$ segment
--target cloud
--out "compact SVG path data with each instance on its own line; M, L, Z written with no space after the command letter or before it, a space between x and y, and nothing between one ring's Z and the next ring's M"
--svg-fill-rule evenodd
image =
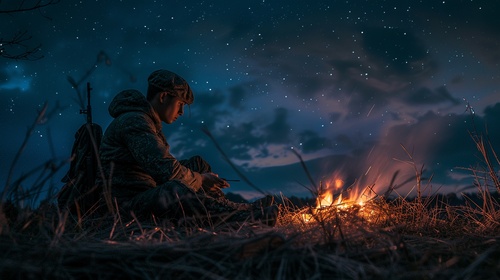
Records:
M341 117L341 113L337 112L330 112L329 115L329 119L331 122L335 122L339 121L340 117Z
M464 151L468 151L471 143L468 139L468 126L467 121L470 116L464 115L457 115L451 114L443 116L437 114L429 110L425 115L418 117L414 123L408 124L395 125L389 129L387 136L382 139L385 147L396 149L401 145L405 146L409 150L415 150L415 156L418 160L427 161L434 161L442 157L452 157L456 156L461 157L460 153Z
M402 99L409 105L423 105L432 104L430 105L446 102L450 102L454 105L460 105L460 100L452 96L445 86L441 86L434 90L423 87L415 91L407 93L407 94L402 96Z
M336 144L342 146L340 147L344 147L349 148L349 149L354 147L354 145L351 139L348 135L344 134L340 134L336 136L334 140Z
M252 77L258 77L259 83L268 86L265 91L270 94L285 93L290 99L296 99L297 103L304 100L316 100L320 96L325 96L334 100L342 100L343 104L347 103L342 112L337 109L333 114L333 122L343 120L347 121L365 116L369 111L373 114L383 112L387 115L394 114L386 109L395 102L402 102L407 105L427 106L449 101L451 105L458 105L457 100L447 88L433 88L428 84L429 78L437 73L439 69L438 61L433 52L428 52L431 42L417 30L406 28L395 28L378 24L370 25L364 24L356 26L338 23L332 26L332 21L327 17L314 20L317 24L313 27L303 26L301 21L287 21L287 25L271 20L264 20L254 27L244 24L240 26L237 18L230 26L223 29L216 28L215 42L224 43L231 42L231 54L239 56L242 62L246 62L244 71ZM247 90L240 85L230 89L229 103L235 110L243 110L259 90ZM327 14L341 16L340 11L328 10ZM304 14L303 19L311 20L314 16L310 14ZM302 32L289 32L291 26L295 27ZM230 34L239 34L238 41ZM282 105L288 109L292 108Z
M244 87L242 86L235 86L228 89L229 93L229 106L230 106L235 109L240 110L241 110L245 109L244 102L244 101L247 97L247 93Z
M26 92L26 91L30 90L31 86L32 78L24 74L24 66L16 64L14 65L9 65L0 71L0 82L0 89L3 90L18 90L22 92Z
M217 124L221 119L230 115L231 113L230 111L224 108L225 103L227 100L227 96L220 90L215 90L211 92L202 92L195 95L195 101L192 106L189 110L192 110L192 116L189 118L184 118L183 121L184 122L198 126L201 121L202 125L212 131L216 129Z
M274 119L269 123L256 122L251 120L248 122L236 123L231 125L229 129L221 131L223 133L218 136L226 146L231 147L231 157L240 160L246 160L258 158L277 157L269 150L271 146L276 147L282 147L277 149L273 148L273 152L280 149L284 149L282 145L288 145L290 140L290 127L287 121L287 110L283 108L277 108L274 112Z
M396 125L390 128L386 136L381 139L372 152L373 162L385 163L389 167L384 168L385 172L393 173L397 170L402 170L406 172L406 176L411 176L411 165L394 163L391 159L398 159L404 161L413 161L418 169L425 165L426 172L424 176L428 177L433 176L432 183L436 188L442 186L446 188L441 191L453 191L453 187L462 187L472 183L472 174L462 169L464 168L475 167L482 161L482 157L478 152L470 134L487 135L491 141L492 149L498 151L500 146L495 139L499 139L500 133L494 130L487 134L485 127L492 121L500 117L500 102L486 109L484 118L478 115L472 116L468 114L453 114L439 115L431 111L422 116L418 117L415 123ZM460 172L470 175L466 181L467 176L459 175Z
M423 67L419 65L428 60L429 56L423 42L419 39L411 31L398 28L387 28L367 28L363 33L363 48L372 61L376 62L385 73L396 74L402 76L412 77L421 72Z
M237 159L244 160L250 160L251 158L248 153L251 148L256 147L262 145L262 139L256 134L258 129L253 123L249 122L245 122L238 125L232 126L231 131L222 136L225 144L231 147L231 156Z
M301 150L304 154L305 153L315 152L324 149L328 149L332 148L332 142L329 138L319 136L319 134L313 131L307 129L298 134Z
M273 122L263 127L264 135L265 142L273 144L288 143L290 140L289 136L290 132L290 126L287 121L288 111L284 108L277 108L274 112L274 118Z

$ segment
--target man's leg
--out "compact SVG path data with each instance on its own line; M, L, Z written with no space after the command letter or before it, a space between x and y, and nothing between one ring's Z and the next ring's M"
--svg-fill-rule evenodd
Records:
M227 200L213 198L202 193L195 193L180 181L173 180L137 195L124 205L125 211L132 211L138 216L142 218L148 218L153 215L159 218L166 218L175 221L188 218L193 218L198 221L205 222L209 219L213 222L222 221L243 221L251 219L252 209L251 204L237 204Z
M204 202L207 208L210 209L212 213L220 213L220 209L232 209L232 211L250 211L253 213L260 213L264 216L277 216L276 212L278 208L274 205L274 199L272 196L268 195L252 203L238 203L228 200L222 190L218 189L217 191L205 192L201 189L197 194L200 196L205 197ZM205 173L212 172L211 165L199 156L194 156L186 160L181 160L180 163L192 170L201 173ZM264 213L268 212L273 213L269 215ZM269 224L271 223L265 222Z

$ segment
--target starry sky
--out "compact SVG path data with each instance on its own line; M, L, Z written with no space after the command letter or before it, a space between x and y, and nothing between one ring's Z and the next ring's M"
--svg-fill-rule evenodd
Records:
M81 115L77 92L84 92L86 83L91 82L94 121L105 129L111 120L106 107L120 90L133 88L145 92L148 74L157 69L168 69L181 75L191 84L196 100L178 121L163 128L173 154L180 159L199 154L211 163L215 172L228 179L241 179L202 129L208 130L226 155L242 174L256 186L268 192L307 197L313 184L307 176L308 171L316 185L338 179L354 189L371 184L379 192L384 192L392 181L400 194L415 193L414 168L423 169L424 185L432 192L453 192L470 191L474 181L469 168L479 168L482 160L469 133L487 133L493 147L500 151L500 131L496 121L500 116L500 22L498 1L459 0L313 1L267 0L246 1L62 1L39 9L13 13L0 13L0 39L4 44L0 59L1 177L5 181L12 162L37 114L47 101L50 116L37 125L11 175L15 180L50 159L64 161L69 158L76 130L85 122L85 116ZM20 52L23 48L6 46L5 41L25 31L28 37L23 46L40 49L29 59L9 59L5 55ZM232 183L230 190L250 199L262 195L244 181ZM60 179L68 169L67 164L46 184L61 188ZM0 12L13 8L11 4L1 1ZM24 1L22 7L28 7L37 1ZM36 172L23 183L26 188ZM306 172L297 154L308 168Z

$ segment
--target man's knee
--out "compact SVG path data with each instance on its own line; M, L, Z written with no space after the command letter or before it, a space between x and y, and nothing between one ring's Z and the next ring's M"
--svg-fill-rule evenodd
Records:
M194 192L186 185L180 181L176 180L173 180L166 183L156 187L156 196L159 202L165 206L167 206L180 201L187 197L191 197L194 196Z

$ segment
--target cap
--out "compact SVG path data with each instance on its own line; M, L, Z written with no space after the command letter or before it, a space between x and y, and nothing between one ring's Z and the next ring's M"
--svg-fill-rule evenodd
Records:
M166 70L163 69L152 72L148 78L148 85L153 86L159 89L170 93L182 99L188 105L192 104L194 100L194 96L192 91L190 87L186 81L180 76L173 72Z

